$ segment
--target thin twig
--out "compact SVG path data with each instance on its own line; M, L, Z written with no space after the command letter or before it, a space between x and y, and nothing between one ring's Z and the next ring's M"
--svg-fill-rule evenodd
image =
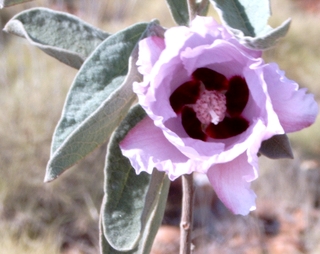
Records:
M209 0L202 0L199 5L198 5L196 9L196 13L197 15L201 15L204 10L208 8Z
M197 9L196 2L196 0L187 0L188 6L189 20L191 24L191 21L195 18Z
M182 178L183 197L182 198L182 211L180 227L180 254L190 254L191 252L191 239L192 227L193 209L194 189L193 180L193 176L194 175L191 174L187 175L183 175Z

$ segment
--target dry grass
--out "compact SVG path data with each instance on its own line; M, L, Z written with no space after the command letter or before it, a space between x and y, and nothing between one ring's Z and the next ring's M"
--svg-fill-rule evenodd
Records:
M71 169L57 180L49 184L42 184L46 163L49 157L51 136L62 109L64 99L76 71L45 55L37 49L31 47L22 39L0 33L0 120L0 176L0 253L12 254L17 253L58 253L76 248L84 253L97 253L98 212L102 195L102 172L104 157L104 148L99 149L83 162ZM204 232L197 230L198 253L236 253L248 253L247 249L258 250L250 253L307 253L317 253L320 249L319 219L320 193L318 185L320 178L318 155L320 151L319 119L314 126L299 133L290 135L295 153L296 159L275 161L261 159L261 177L253 184L258 196L258 210L249 217L232 216L220 207L225 216L221 216L217 211L200 210L198 225L208 225ZM320 49L318 45L320 31L317 27L319 16L303 12L287 1L274 1L274 16L271 22L276 25L288 17L293 17L292 27L287 37L281 41L277 47L268 51L264 55L266 61L275 61L286 71L288 77L298 81L303 87L307 87L320 99L319 67ZM93 5L83 0L71 10L87 21L113 32L139 21L148 21L157 17L165 27L174 25L164 2L160 0L151 3L147 1L126 1L125 10L121 1L99 1ZM50 0L41 0L0 11L1 19L11 16L24 8L35 6L49 6ZM276 236L265 236L264 219L267 215L282 224ZM280 242L284 245L290 241L299 246L296 252L276 252ZM61 9L63 0L55 0L54 8ZM291 237L286 227L291 228L295 235ZM282 239L283 235L290 236L290 239Z
M103 149L96 152L82 164L71 169L57 181L49 184L43 184L44 173L47 162L49 158L51 138L55 125L59 119L67 91L77 71L72 69L45 55L39 50L28 45L24 39L11 37L1 49L0 60L0 105L1 109L0 124L1 147L0 162L0 224L1 232L0 245L5 247L0 249L0 253L58 253L62 250L71 249L75 245L86 253L97 253L98 230L98 212L102 196L103 180L102 166L104 159Z
M56 243L56 236L52 235L43 235L42 237L35 240L31 240L26 237L21 238L13 241L11 234L8 234L8 232L2 229L0 233L1 235L1 253L14 254L28 253L33 254L59 254L60 252L59 247Z

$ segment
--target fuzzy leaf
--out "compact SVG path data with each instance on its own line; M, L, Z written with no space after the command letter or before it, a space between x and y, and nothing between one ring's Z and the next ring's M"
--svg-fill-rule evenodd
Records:
M223 22L239 41L247 47L258 50L263 50L272 47L281 37L285 36L289 28L291 20L289 19L282 23L282 25L274 29L268 25L268 20L271 14L269 0L261 0L257 1L247 0L210 0L220 15Z
M63 113L54 134L51 152L51 157L47 167L45 181L50 181L59 176L62 172L76 163L100 145L107 141L112 132L125 116L136 97L132 90L132 82L141 80L141 76L138 72L135 63L137 59L137 50L134 51L130 61L129 74L125 77L128 70L128 59L137 43L147 27L147 23L141 23L130 27L109 37L102 43L98 47L88 59L84 63L77 75L69 92L64 108Z
M170 10L172 16L175 22L179 25L183 25L188 26L189 22L189 17L187 0L167 0L167 3Z
M269 139L262 142L259 152L267 157L272 159L289 158L293 159L293 153L291 147L290 142L286 134L281 134L283 135L276 135Z
M103 254L149 254L151 250L154 239L156 235L161 224L164 213L165 208L170 184L170 182L166 176L159 189L159 195L160 195L158 203L156 209L154 209L151 215L146 223L138 243L134 249L127 251L119 251L112 248L106 239L103 230L103 226L101 221L100 225L100 240L99 238L100 246L100 253ZM106 194L102 203L102 207L105 207L105 202ZM102 220L103 213L101 211L100 216Z
M139 175L136 174L128 159L122 155L119 143L136 124L144 118L146 114L140 106L135 106L123 121L113 135L109 143L106 162L105 173L106 184L105 189L106 196L102 214L102 220L105 238L112 248L119 251L130 251L136 249L150 250L155 235L162 219L165 206L162 202L166 200L169 185L169 181L165 173L154 170L151 176L144 172ZM135 251L131 253L143 253Z
M108 243L104 235L103 228L101 220L102 218L101 219L102 212L100 213L100 217L99 234L99 240L100 254L116 254L116 253L111 251L110 249L111 247ZM101 203L104 204L104 201Z
M31 1L33 0L0 0L0 9L2 9L2 8L18 4Z
M244 45L249 48L257 50L265 50L274 46L280 38L284 37L287 33L289 29L291 21L290 19L289 19L284 22L278 27L274 29L270 28L271 29L264 34L260 36L252 37L244 36L246 37L238 37L239 41Z
M79 69L84 61L94 50L99 44L109 36L109 34L100 30L81 20L75 16L65 13L59 12L44 8L34 8L20 13L13 17L5 26L4 31L20 36L27 39L29 43L39 48L49 55L70 66Z

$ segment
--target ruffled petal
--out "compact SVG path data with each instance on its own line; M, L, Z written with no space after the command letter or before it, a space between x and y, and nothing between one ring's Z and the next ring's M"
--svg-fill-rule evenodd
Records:
M139 72L143 75L147 75L150 74L152 68L157 60L158 60L161 53L164 49L165 48L165 44L164 39L159 37L153 36L144 39L139 42L139 57L137 63Z
M189 159L176 149L164 136L160 128L157 128L149 117L146 117L134 127L120 143L120 147L123 155L127 157L138 174L142 171L150 173L152 172L153 168L157 168L158 170L167 172L170 179L173 180L184 174L189 174L198 168L201 168L201 163L198 163Z
M196 16L196 17L191 23L190 29L193 33L200 34L202 38L206 38L212 41L217 39L221 39L226 40L235 45L238 49L242 51L250 57L255 58L260 58L262 55L262 51L252 50L240 44L238 40L232 37L232 36L225 27L224 27L219 24L211 17Z
M159 58L160 54L164 50L165 46L164 39L156 36L152 36L144 39L139 42L139 57L137 63L139 72L143 75L149 75L153 66Z
M208 178L216 193L219 198L225 205L228 208L235 214L247 215L251 211L255 209L255 200L256 196L254 192L250 189L250 182L257 178L257 173L253 166L248 163L247 155L243 153L232 161L228 162L229 163L217 164L210 168L207 174Z
M305 89L299 89L298 84L293 81L288 79L284 76L284 72L280 70L277 64L273 63L262 66L263 68L264 78L267 84L268 88L268 92L271 99L274 111L277 113L280 122L286 133L297 131L309 126L314 122L318 113L318 106L312 94L307 94Z
M263 137L261 141L270 138L274 135L279 134L283 134L284 132L283 128L280 123L278 116L272 107L272 103L269 94L268 96L267 85L263 78L263 74L260 67L260 64L255 64L244 70L243 73L249 88L250 93L248 101L246 106L241 115L246 119L255 121L259 118L267 128L263 132Z
M221 30L222 26L220 25L211 17L196 16L192 21L191 24L190 29L192 32L200 34L203 37L210 35L213 37L220 38L222 38L221 34Z
M233 44L227 41L221 40L216 40L212 43L202 45L193 49L189 48L181 52L181 60L190 77L197 68L205 67L224 75L228 80L230 77L239 75L242 76L243 69L252 64L260 62L260 59L251 58Z

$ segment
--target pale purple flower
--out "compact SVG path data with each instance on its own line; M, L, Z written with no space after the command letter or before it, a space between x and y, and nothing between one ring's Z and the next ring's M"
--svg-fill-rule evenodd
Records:
M196 17L190 27L176 27L166 30L164 39L159 37L149 37L139 42L139 72L144 76L143 83L134 83L133 88L139 99L139 103L149 115L135 126L120 144L122 152L130 161L137 173L144 171L151 173L154 168L160 171L166 171L171 181L184 174L195 172L206 174L218 197L233 213L245 215L255 208L255 194L250 188L250 182L258 178L258 152L262 141L270 138L274 135L297 131L312 124L315 120L318 111L318 107L313 97L303 89L298 90L298 85L285 77L276 64L265 64L261 57L261 52L246 48L230 35L224 27L207 17Z

